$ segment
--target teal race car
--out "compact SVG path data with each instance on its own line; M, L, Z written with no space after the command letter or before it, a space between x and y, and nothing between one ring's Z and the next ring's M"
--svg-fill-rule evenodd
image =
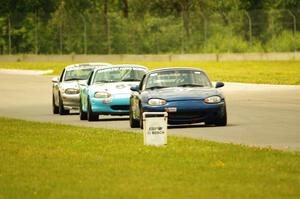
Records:
M95 69L91 74L87 82L80 84L80 104L79 108L80 112L80 120L96 121L99 119L99 115L129 115L129 100L132 91L129 89L133 86L137 86L144 75L145 75L149 68L143 66L126 64L127 65L115 65L107 66Z

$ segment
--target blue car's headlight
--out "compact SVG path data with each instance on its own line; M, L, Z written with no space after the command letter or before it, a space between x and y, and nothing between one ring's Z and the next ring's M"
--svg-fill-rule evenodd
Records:
M108 98L112 95L110 93L106 92L96 92L94 95L95 98Z
M205 99L204 100L205 103L212 104L220 103L222 99L220 98L222 97L216 96L212 96L210 97L209 97Z
M148 99L148 104L152 106L154 106L165 105L166 103L166 101L162 99L150 99L149 101Z

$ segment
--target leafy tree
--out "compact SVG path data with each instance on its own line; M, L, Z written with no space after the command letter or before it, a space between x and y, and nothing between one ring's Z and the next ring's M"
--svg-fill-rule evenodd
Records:
M298 28L295 32L295 27L300 27L300 0L294 0L176 0L50 0L2 0L0 7L0 53L5 54L10 53L41 53L45 54L54 53L89 53L98 54L121 53L171 53L228 52L277 51L298 50L300 44L294 42L298 37ZM293 24L295 15L297 24Z

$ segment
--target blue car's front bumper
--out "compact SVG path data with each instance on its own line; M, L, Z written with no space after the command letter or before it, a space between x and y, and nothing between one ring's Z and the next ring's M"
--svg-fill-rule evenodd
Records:
M219 118L223 116L225 112L225 102L223 102L216 104L207 104L205 103L201 100L189 100L187 101L175 101L169 102L165 105L161 106L151 106L145 103L142 104L143 112L162 112L166 111L166 108L176 108L176 112L168 112L168 123L171 124L187 124L203 122L212 122Z
M115 95L111 96L113 97L102 99L104 98L91 98L91 107L93 112L102 114L119 115L128 115L129 113L129 102L130 94L119 94Z

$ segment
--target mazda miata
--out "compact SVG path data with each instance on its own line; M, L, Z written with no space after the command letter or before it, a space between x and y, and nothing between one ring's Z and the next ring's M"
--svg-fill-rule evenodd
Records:
M52 80L52 106L53 114L57 114L64 115L69 114L70 110L79 110L79 82L87 81L90 74L94 68L99 67L110 65L112 64L107 63L81 63L79 64L75 64L65 67L60 77L54 77Z
M168 112L168 124L186 124L199 123L204 122L206 125L227 126L227 118L225 98L219 88L225 85L221 82L217 82L214 87L204 71L191 68L165 68L151 71L144 76L139 85L131 87L132 93L130 99L130 125L132 128L139 127L143 128L143 112Z
M148 70L145 66L126 64L122 65L114 65L97 68L92 72L87 82L80 85L80 120L96 121L99 119L99 115L129 115L129 100L131 93L130 87L138 85L141 79Z

